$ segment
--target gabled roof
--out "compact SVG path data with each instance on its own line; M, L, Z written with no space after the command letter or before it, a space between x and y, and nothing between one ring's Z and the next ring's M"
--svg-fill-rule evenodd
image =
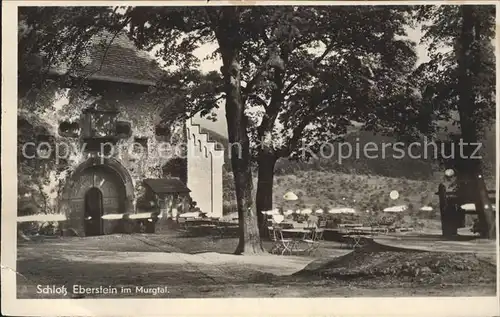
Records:
M189 193L190 191L183 182L178 179L174 178L163 178L161 179L146 179L143 181L145 185L151 189L151 190L157 194L180 193Z
M163 72L151 55L144 51L138 50L125 33L121 33L115 37L112 34L104 33L92 40L92 46L84 60L85 67L77 72L77 76L85 76L90 80L98 80L133 84L150 86L155 84ZM67 70L63 67L58 67L52 71L58 74L64 74Z

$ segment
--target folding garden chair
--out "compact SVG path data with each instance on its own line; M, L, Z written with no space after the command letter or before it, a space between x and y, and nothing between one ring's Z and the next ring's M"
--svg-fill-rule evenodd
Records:
M273 254L278 252L279 248L278 240L276 232L272 226L269 226L268 228L269 236L270 240L274 243L270 251Z
M351 236L352 240L352 248L354 249L358 247L361 247L362 236L357 234L355 234Z
M274 244L271 250L271 253L275 254L274 253L283 255L288 252L291 255L293 251L293 248L296 242L292 239L285 239L282 232L280 228L268 227L270 231L270 235L271 239L274 243Z
M323 234L324 230L320 229L314 229L316 230L312 230L312 233L310 239L303 239L302 241L306 243L308 245L305 251L306 252L310 254L311 254L317 251L320 245L323 240Z
M362 235L358 234L356 231L352 231L348 230L345 234L342 235L341 245L341 249L344 245L345 246L350 249L354 249L358 247L361 247Z

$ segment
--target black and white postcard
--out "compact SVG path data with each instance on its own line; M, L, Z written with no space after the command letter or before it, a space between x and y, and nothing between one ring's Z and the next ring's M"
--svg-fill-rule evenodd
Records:
M498 288L498 119L497 100L498 14L495 2L266 1L5 1L2 6L2 314L22 316L201 316L292 316L373 316L499 316Z

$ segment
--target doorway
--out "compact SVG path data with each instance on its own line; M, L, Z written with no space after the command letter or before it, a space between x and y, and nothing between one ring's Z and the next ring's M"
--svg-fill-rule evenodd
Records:
M103 213L103 196L101 191L98 188L94 187L88 190L85 195L85 205L84 220L85 236L91 236L102 235L103 233L102 217Z

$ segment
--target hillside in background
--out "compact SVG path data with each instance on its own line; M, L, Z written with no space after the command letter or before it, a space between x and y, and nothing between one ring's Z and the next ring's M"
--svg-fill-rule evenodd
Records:
M429 206L437 207L437 198L435 194L440 180L426 181L368 175L358 175L332 172L312 171L299 171L292 175L279 175L275 177L273 194L275 207L294 210L303 208L322 209L326 210L337 207L349 207L362 211L366 210L379 211L387 207L397 205L407 205L417 209L424 206ZM225 178L224 201L228 209L235 206L234 187L231 173L226 173ZM283 200L283 196L287 191L292 191L300 198L296 201L288 202ZM397 190L400 194L399 200L390 200L389 193L393 190ZM254 177L254 193L257 185L257 179Z
M439 184L444 180L437 177L431 180L412 180L404 178L394 178L375 175L360 175L310 170L312 171L298 171L292 175L278 175L274 177L273 200L274 208L281 208L285 210L294 210L306 208L329 210L330 208L343 207L353 208L362 212L366 210L379 212L388 207L399 205L405 205L414 211L418 211L421 207L430 206L434 209L428 216L436 218L439 214L438 208L439 204L438 198L435 194ZM224 214L236 211L236 201L234 193L234 181L231 172L226 172L224 176ZM284 201L283 196L287 191L292 191L300 198L296 201L290 202ZM396 189L399 193L399 198L395 200L390 199L390 193ZM487 188L495 188L495 180L491 178L487 180ZM254 177L254 188L253 196L255 197L258 179Z
M274 207L295 210L301 208L323 209L327 210L334 207L350 207L360 211L368 210L373 211L380 211L389 206L402 205L407 205L416 212L423 206L430 206L435 209L426 216L431 219L439 216L438 205L438 198L435 194L439 183L443 181L443 168L431 159L415 159L408 157L397 159L392 157L394 152L387 148L385 158L381 156L373 159L361 156L359 158L345 159L340 164L338 160L338 153L330 158L313 159L308 162L300 162L281 159L276 166L276 175L274 179ZM483 161L487 169L486 176L488 188L495 188L495 174L496 146L495 129L487 130L483 148ZM229 158L226 150L225 156L224 185L224 215L236 211L236 202L234 192L234 181L231 171ZM395 138L358 130L347 135L345 141L350 143L354 147L358 144L361 149L369 142L373 142L378 145L397 142ZM216 142L226 149L228 148L228 141L226 137L210 130L202 128L202 132L209 134L211 140ZM296 193L300 200L293 202L284 202L283 195L289 191ZM391 200L389 194L393 190L397 190L401 196L396 200ZM254 198L258 180L254 176ZM419 154L418 148L411 153Z

